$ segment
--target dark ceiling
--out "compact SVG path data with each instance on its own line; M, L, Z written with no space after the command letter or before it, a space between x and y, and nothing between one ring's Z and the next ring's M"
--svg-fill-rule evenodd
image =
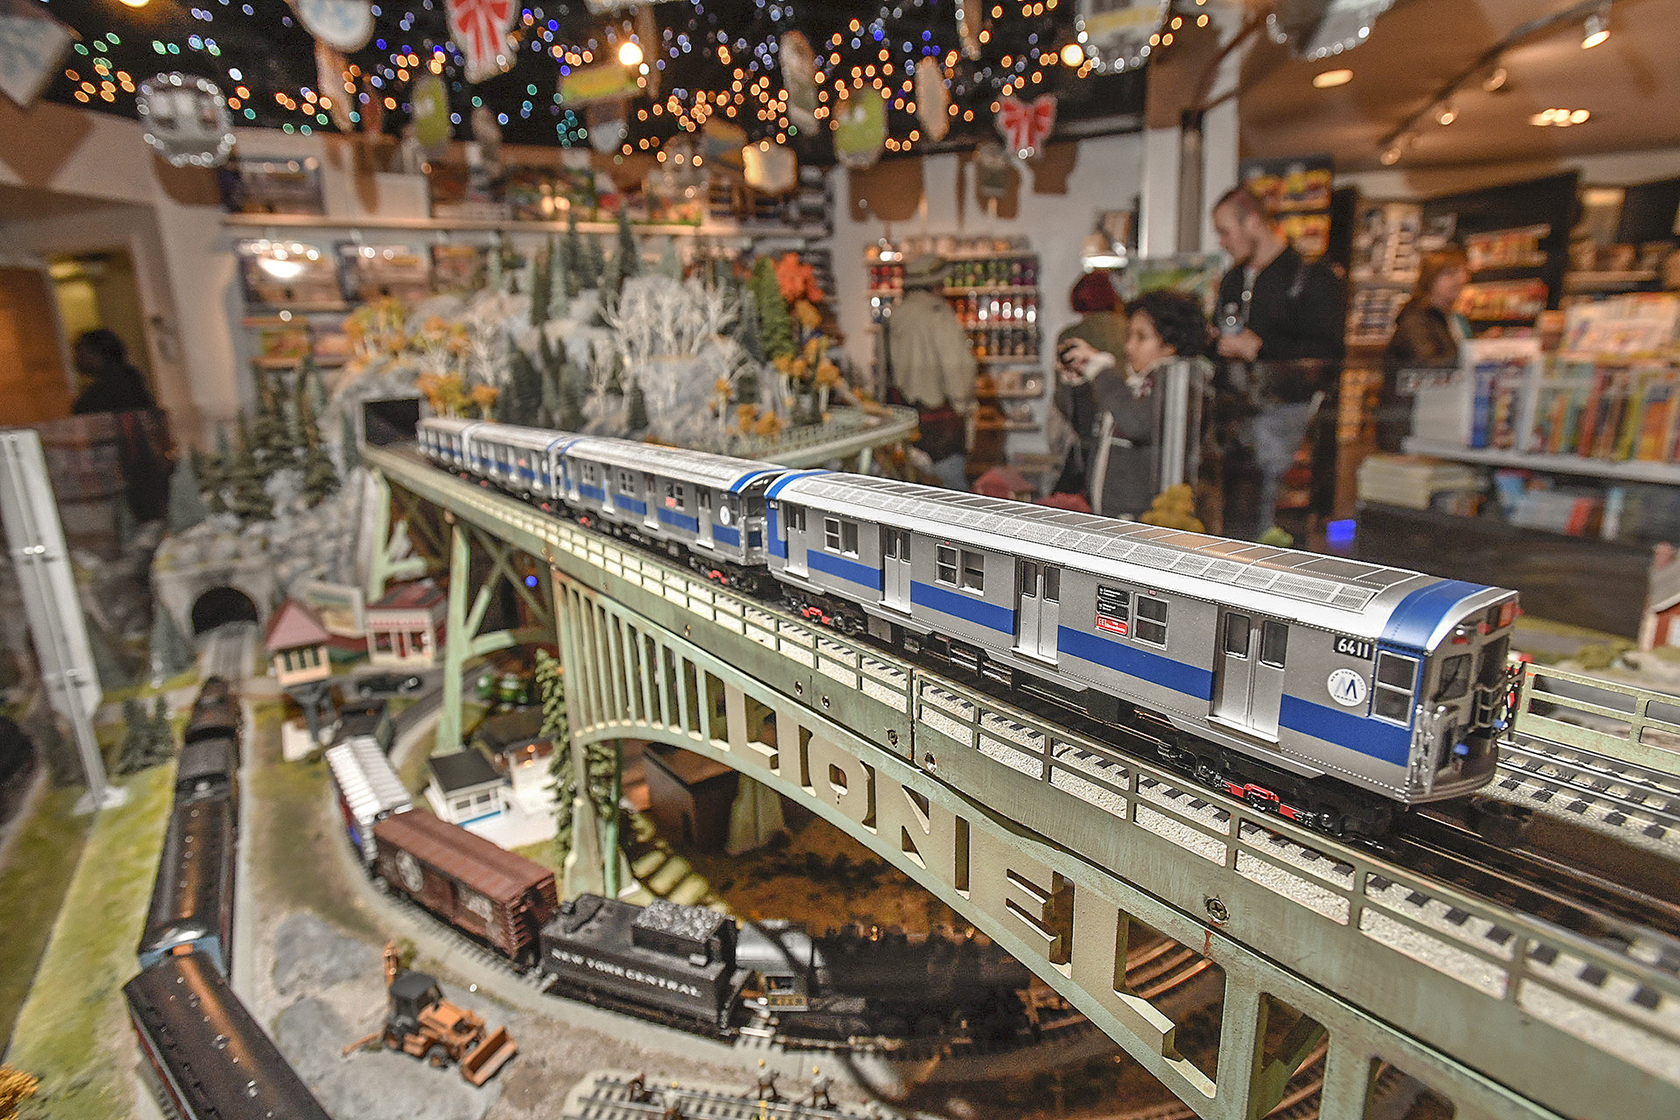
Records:
M706 0L652 5L660 43L645 54L659 69L660 94L631 103L629 141L661 142L679 131L684 113L650 112L655 103L692 108L698 91L727 91L737 76L767 75L778 84L777 43L784 32L800 29L814 46L821 70L890 63L900 83L924 55L951 61L950 99L974 118L958 113L946 145L996 137L990 106L1006 83L1027 81L1018 91L1027 100L1045 91L1060 94L1059 121L1070 124L1095 118L1134 122L1144 99L1142 73L1080 78L1053 60L1072 32L1071 4L998 3L978 59L961 58L955 23L956 0L907 0L892 9L878 3L753 0ZM46 9L73 28L80 39L44 95L51 100L135 117L134 87L154 73L180 71L209 78L228 96L247 89L234 112L235 125L315 131L332 129L331 117L307 96L319 90L313 42L285 0L153 0L137 10L109 0L47 0ZM348 56L364 83L360 92L393 98L380 128L397 134L407 120L409 80L433 57L438 57L458 126L480 102L498 115L508 142L568 146L578 142L582 114L561 103L555 91L567 51L603 50L629 17L592 14L581 0L516 7L511 70L474 86L463 81L461 56L449 39L443 0L380 0L371 43ZM780 121L759 119L745 104L733 119L753 140L777 134ZM827 130L793 139L805 161L831 161ZM917 125L913 115L896 106L889 111L890 134L903 138Z

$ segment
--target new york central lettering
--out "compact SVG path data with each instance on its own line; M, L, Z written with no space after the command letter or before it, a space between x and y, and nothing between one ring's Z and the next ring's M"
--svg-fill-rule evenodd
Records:
M703 994L699 987L673 978L647 973L640 970L566 950L556 950L555 955L561 963L583 967L632 982L675 992L696 999L701 998Z

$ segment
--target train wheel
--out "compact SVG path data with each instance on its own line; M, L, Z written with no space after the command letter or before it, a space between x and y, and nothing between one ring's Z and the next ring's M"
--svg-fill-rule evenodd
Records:
M1333 809L1327 808L1321 810L1313 816L1312 824L1314 828L1331 836L1338 837L1344 833L1344 822L1340 813Z
M1196 780L1206 786L1222 792L1226 790L1227 784L1219 772L1212 764L1205 761L1198 761L1195 766L1195 776Z

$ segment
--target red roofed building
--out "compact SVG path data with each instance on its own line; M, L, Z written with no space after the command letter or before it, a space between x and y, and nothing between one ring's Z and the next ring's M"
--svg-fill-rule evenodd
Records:
M328 652L330 635L320 619L311 609L296 600L287 599L271 616L265 635L265 644L277 682L284 688L326 679L333 673Z
M413 582L396 585L380 599L366 608L365 621L369 662L374 665L401 667L429 667L437 665L447 608L447 593L430 582Z

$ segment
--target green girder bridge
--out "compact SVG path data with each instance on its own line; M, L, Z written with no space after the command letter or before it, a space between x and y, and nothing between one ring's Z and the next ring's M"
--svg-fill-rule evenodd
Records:
M1450 1103L1457 1120L1555 1117L1671 1120L1680 1115L1680 979L1657 954L1598 944L1227 799L1210 805L1178 776L883 651L711 584L684 568L440 471L403 449L369 448L364 457L388 485L390 525L450 564L443 744L459 737L461 673L469 657L528 638L560 647L573 747L632 737L668 743L721 762L820 815L890 862L1027 964L1204 1119L1247 1120L1268 1114L1308 1056L1323 1054L1320 1115L1336 1120L1370 1116L1379 1074L1395 1068ZM1125 985L1128 945L1146 943L1140 925L1200 952L1223 977L1215 1061L1181 1055L1172 1017ZM1646 714L1655 698L1635 693L1632 734L1622 740L1524 715L1523 730L1677 773L1680 756L1643 742L1645 727L1680 733ZM513 586L541 634L478 633L496 582Z

